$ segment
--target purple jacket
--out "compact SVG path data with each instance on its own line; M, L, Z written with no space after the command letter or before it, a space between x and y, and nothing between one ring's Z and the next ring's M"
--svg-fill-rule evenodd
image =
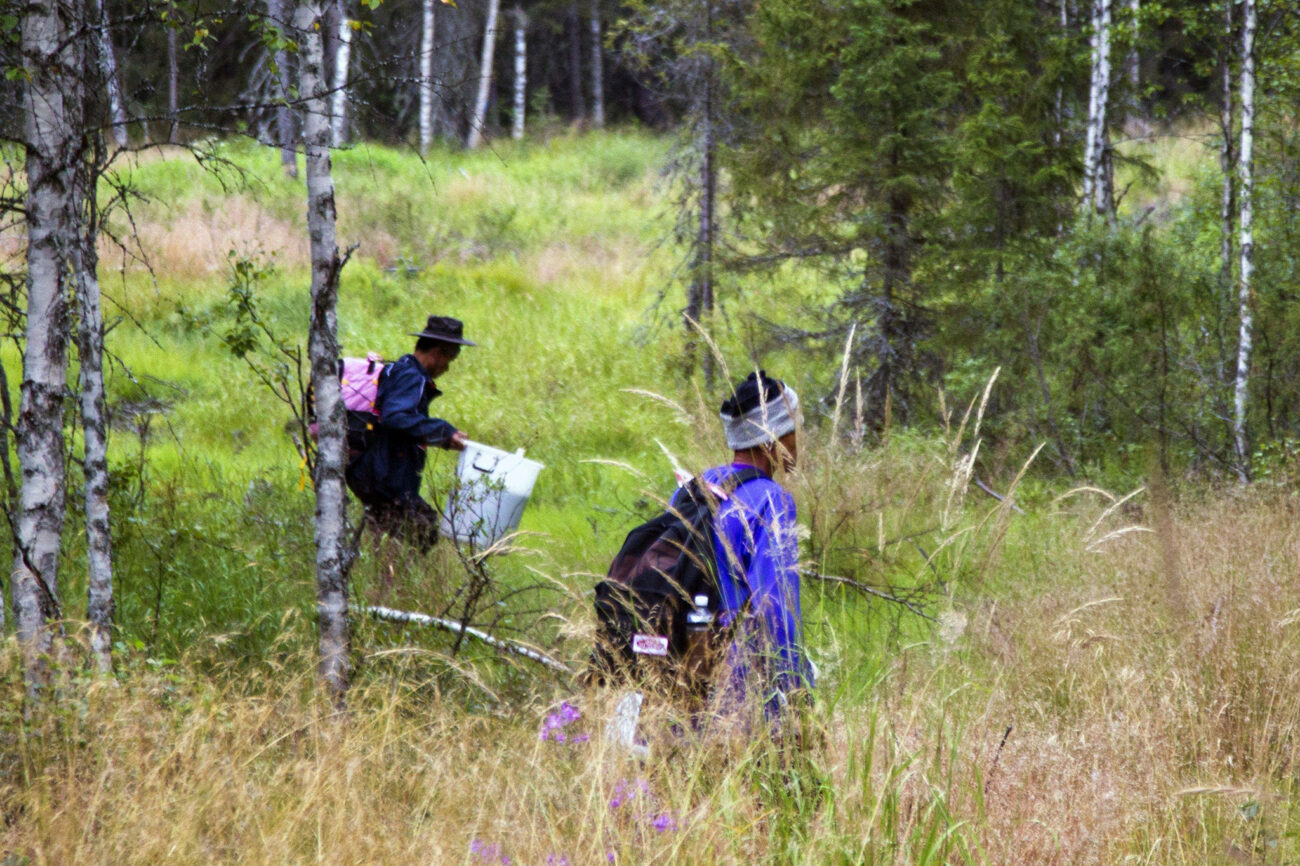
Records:
M732 674L726 690L737 700L760 696L770 712L779 709L786 693L814 685L812 670L803 654L795 502L790 494L767 476L743 483L720 508L714 523L715 547L722 601L721 623L737 622L737 637L728 656ZM716 485L739 470L737 463L706 470L704 480Z

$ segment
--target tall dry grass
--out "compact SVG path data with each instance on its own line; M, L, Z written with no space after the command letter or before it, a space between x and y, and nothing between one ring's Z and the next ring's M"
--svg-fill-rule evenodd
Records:
M115 269L120 268L128 272L149 268L176 281L209 279L228 271L230 252L242 255L260 255L274 251L282 265L297 269L306 268L309 263L306 232L301 225L275 215L250 195L236 194L215 199L195 198L166 207L156 206L145 208L133 217L129 236L124 229L119 237L102 237L99 244L100 261Z
M926 541L925 558L898 541L835 553L845 539L876 536L885 512L893 529L943 512L954 453L940 443L864 457L862 451L812 459L800 485L831 476L842 486L823 492L821 545L863 581L900 583L905 575L945 575L928 599L941 624L902 630L896 643L873 643L865 632L883 620L857 616L838 588L809 586L810 649L824 670L806 758L789 769L765 737L728 742L728 746L664 745L643 765L606 744L601 731L612 698L512 673L515 699L485 697L497 684L483 665L446 677L448 660L417 646L372 651L346 717L338 718L313 694L310 658L290 653L229 675L201 673L197 661L168 666L135 659L113 688L91 680L71 682L56 708L23 724L13 647L2 656L9 711L3 720L0 849L40 863L501 863L701 863L1287 863L1299 856L1294 798L1300 701L1300 605L1294 505L1280 494L1230 492L1158 507L1142 492L1128 499L1088 490L1015 513L990 499L968 502L953 532L968 544ZM584 718L562 726L553 722L563 699L580 705Z

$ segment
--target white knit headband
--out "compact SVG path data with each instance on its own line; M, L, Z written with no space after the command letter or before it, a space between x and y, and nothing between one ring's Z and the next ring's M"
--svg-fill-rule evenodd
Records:
M736 416L721 412L720 417L723 422L728 447L734 450L743 450L775 441L796 429L796 422L799 416L799 398L794 389L786 385L780 393L767 402L762 402L744 414Z

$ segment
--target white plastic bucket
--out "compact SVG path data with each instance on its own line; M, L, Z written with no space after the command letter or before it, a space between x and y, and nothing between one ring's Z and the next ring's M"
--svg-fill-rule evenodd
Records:
M480 443L469 441L458 457L457 480L448 498L441 524L442 533L481 549L488 547L517 528L525 505L530 496L539 473L545 466L523 456L523 449L511 453Z

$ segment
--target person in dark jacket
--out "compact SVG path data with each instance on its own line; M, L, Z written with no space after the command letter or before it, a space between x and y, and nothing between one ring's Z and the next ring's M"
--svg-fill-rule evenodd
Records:
M441 393L435 381L446 372L463 347L476 345L463 336L463 322L448 316L429 316L425 329L411 335L418 338L413 352L386 366L380 376L376 404L379 424L370 447L348 469L347 478L349 486L366 507L367 520L383 532L406 538L426 551L438 540L438 512L420 495L421 476L428 446L463 451L467 435L445 420L429 417L428 406Z

